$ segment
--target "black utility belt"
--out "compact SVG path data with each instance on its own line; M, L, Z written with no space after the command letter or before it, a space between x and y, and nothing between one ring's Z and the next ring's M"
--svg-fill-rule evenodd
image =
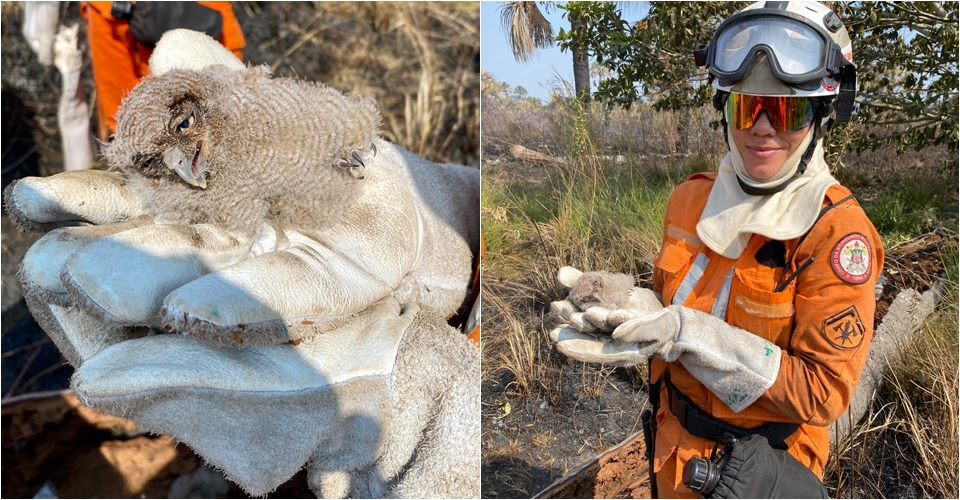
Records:
M678 389L671 382L668 371L662 375L668 391L669 401L669 409L686 431L693 436L714 441L719 441L721 435L728 434L739 440L753 434L758 434L766 438L772 448L784 450L788 448L784 441L799 428L800 424L792 423L770 422L755 428L745 428L728 423L715 418L692 402Z

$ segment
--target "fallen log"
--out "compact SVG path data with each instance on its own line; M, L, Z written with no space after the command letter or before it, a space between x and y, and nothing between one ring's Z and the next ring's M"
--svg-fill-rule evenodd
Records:
M646 449L641 431L632 435L618 445L590 460L578 466L537 494L532 498L570 498L581 499L604 498L650 498L649 473L649 466L644 454Z
M512 145L510 149L510 154L517 160L525 162L531 162L544 163L556 165L564 165L565 161L562 159L546 155L519 145Z

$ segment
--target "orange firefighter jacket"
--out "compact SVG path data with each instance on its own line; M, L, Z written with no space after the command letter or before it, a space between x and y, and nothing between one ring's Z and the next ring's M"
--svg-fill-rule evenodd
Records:
M662 249L654 263L654 290L662 294L663 305L680 304L721 317L728 323L773 342L782 349L780 370L776 381L754 404L736 414L679 364L653 359L650 381L657 381L668 371L673 384L695 404L716 418L748 429L771 421L803 424L785 441L789 453L821 478L829 450L829 426L846 411L867 357L873 330L875 285L883 264L883 251L879 235L847 188L836 185L828 189L822 207L833 205L804 237L780 243L755 234L739 258L731 260L712 251L697 238L696 227L717 174L695 174L673 192L666 211ZM662 383L654 463L660 497L698 497L681 483L682 466L694 456L709 457L715 442L689 435L670 411L667 389ZM810 258L815 259L779 292L774 289Z
M482 233L480 236L479 255L476 261L475 270L475 275L473 279L472 290L472 295L473 299L472 308L469 314L473 314L473 308L480 307L480 299L481 268L484 251L484 245ZM468 334L468 339L472 341L477 347L480 347L481 337L481 326L479 321Z
M112 2L106 1L81 2L81 14L87 21L87 30L98 103L97 107L100 139L105 142L109 135L115 132L116 126L115 116L122 100L141 79L149 73L148 62L152 50L135 39L130 31L128 21L114 18L111 14ZM197 3L222 13L223 27L219 42L241 59L245 41L240 25L233 12L229 2L203 1Z

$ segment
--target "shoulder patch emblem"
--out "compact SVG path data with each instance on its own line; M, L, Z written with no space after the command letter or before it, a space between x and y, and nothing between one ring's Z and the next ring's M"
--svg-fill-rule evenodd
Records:
M824 320L822 327L822 333L830 343L835 347L843 349L855 349L861 345L866 331L861 320L856 306L852 305L842 311Z
M872 273L872 267L873 251L866 236L859 232L855 232L847 235L836 243L831 252L831 267L838 277L849 283L856 284L865 283L870 277Z

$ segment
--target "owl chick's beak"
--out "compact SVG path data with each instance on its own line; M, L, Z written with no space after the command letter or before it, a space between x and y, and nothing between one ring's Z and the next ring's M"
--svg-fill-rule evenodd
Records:
M185 181L191 185L206 189L206 181L201 168L201 157L202 141L198 141L196 149L191 156L187 156L177 147L171 148L164 153L163 158L165 165L173 170Z

